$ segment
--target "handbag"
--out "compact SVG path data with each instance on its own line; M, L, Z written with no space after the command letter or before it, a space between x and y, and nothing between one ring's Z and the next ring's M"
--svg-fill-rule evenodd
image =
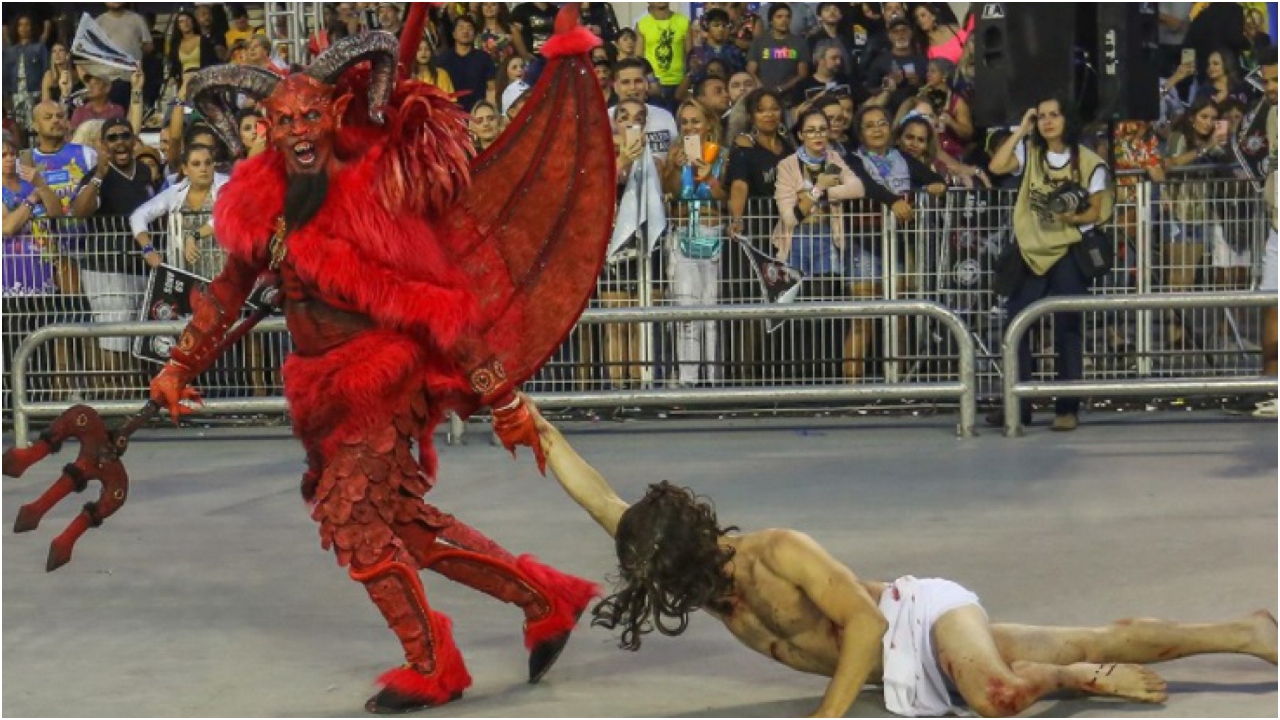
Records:
M1071 251L1077 264L1082 272L1087 278L1092 280L1109 274L1114 267L1115 257L1115 249L1110 237L1106 233L1095 227L1083 233L1081 241L1072 246Z
M1011 297L1022 284L1028 272L1028 268L1016 241L1012 240L1005 245L995 262L992 284L992 289L998 296Z
M678 233L679 252L686 258L700 260L712 259L720 256L722 251L722 236L719 228L711 229L698 224L694 224Z

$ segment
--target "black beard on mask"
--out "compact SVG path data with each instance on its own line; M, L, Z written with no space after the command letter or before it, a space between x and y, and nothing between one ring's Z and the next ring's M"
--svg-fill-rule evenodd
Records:
M316 173L296 174L289 176L284 203L284 217L288 230L294 231L300 228L315 216L326 200L329 187L328 172L321 171Z

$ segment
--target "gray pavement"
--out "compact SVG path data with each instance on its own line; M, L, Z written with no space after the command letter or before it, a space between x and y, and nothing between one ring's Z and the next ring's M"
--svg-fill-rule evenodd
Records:
M1041 426L1022 439L1003 439L994 430L968 441L952 437L950 417L565 423L571 441L631 500L651 481L671 478L715 499L722 522L751 530L769 527L803 528L863 577L945 576L978 592L993 619L1044 624L1102 624L1121 617L1150 616L1192 621L1232 618L1277 605L1277 425L1196 415L1090 415L1075 434L1052 434ZM302 453L284 430L144 430L127 455L133 481L130 504L82 540L71 564L50 575L42 571L48 543L88 498L70 497L32 534L9 533L19 506L37 496L75 449L3 485L3 713L7 716L359 716L376 674L400 662L399 647L362 590L324 553L297 492ZM710 617L698 615L683 638L649 637L639 653L624 652L602 628L581 628L554 670L540 686L527 686L518 611L428 573L423 576L433 605L451 615L475 684L462 700L425 716L799 716L814 710L826 680L794 673L741 647ZM429 499L516 550L596 580L612 571L612 542L548 479L539 478L527 453L515 462L476 433L465 447L441 447L441 479ZM1245 656L1193 657L1159 667L1172 686L1167 705L1149 706L1070 697L1041 702L1029 714L1049 716L1277 716L1277 668ZM886 716L877 688L867 688L849 715Z

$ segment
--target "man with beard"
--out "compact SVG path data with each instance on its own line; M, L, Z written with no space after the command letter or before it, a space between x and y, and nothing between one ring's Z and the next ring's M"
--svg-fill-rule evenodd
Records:
M439 88L395 75L421 36L426 7L411 10L403 43L379 31L343 39L321 54L306 71L283 78L252 68L226 66L200 71L189 88L191 99L238 157L242 143L227 100L233 90L253 97L267 113L271 148L240 163L214 205L214 224L228 260L222 273L193 302L193 317L151 388L151 397L178 419L199 396L189 384L212 361L260 276L276 276L294 349L282 369L294 428L308 457L301 490L324 546L362 584L403 647L405 663L378 678L382 688L364 707L374 713L408 712L456 700L471 682L448 617L430 608L418 572L429 569L523 610L530 683L539 681L557 658L596 587L524 556L518 558L473 528L422 500L436 478L432 431L448 409L465 416L484 406L492 407L496 434L510 450L523 443L539 451L531 417L513 390L550 356L587 302L599 271L614 210L613 158L604 109L585 53L599 40L576 25L577 7L568 7L557 20L557 34L542 48L549 64L539 84L545 99L524 111L530 121L508 135L503 155L472 167L466 114ZM576 164L542 162L542 153L580 153Z
M102 143L95 172L81 180L71 205L72 216L97 219L84 237L80 256L81 282L92 311L94 323L129 322L137 317L138 304L145 290L146 266L124 225L124 219L153 195L154 180L148 167L136 161L134 151L135 135L128 121L114 117L102 125ZM118 373L130 371L132 364L129 355L130 337L103 337L98 339L98 350L90 356L97 373L94 384L101 390L112 392L122 383Z
M1156 704L1167 699L1167 686L1160 676L1143 666L1198 654L1238 652L1277 664L1276 619L1265 609L1231 622L1185 624L1151 619L1129 620L1098 628L1066 628L990 623L976 595L952 581L904 576L888 583L861 578L804 533L783 528L744 533L720 526L711 501L664 481L650 486L644 497L631 505L622 500L599 472L578 455L562 434L530 406L548 464L565 491L612 537L619 564L618 591L593 608L594 624L621 631L620 648L638 650L645 634L681 635L694 611L705 610L747 647L797 671L831 678L814 717L844 717L866 683L881 683L888 711L910 717L959 715L950 694L956 689L972 711L984 716L1014 716L1052 692L1066 690Z

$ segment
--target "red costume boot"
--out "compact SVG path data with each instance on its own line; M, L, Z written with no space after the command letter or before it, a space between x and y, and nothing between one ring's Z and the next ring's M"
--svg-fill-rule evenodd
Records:
M539 562L527 555L517 558L493 541L469 526L455 519L438 532L413 523L396 529L398 534L421 566L497 599L520 607L525 613L524 638L529 655L529 683L536 683L549 671L566 645L579 617L593 598L599 594L599 588L589 581L560 572Z
M458 698L472 682L451 633L451 622L447 616L429 610L424 590L415 568L389 557L369 567L358 568L353 565L350 571L351 578L362 583L405 649L406 665L383 674L378 681L384 688L366 702L365 710L377 714L403 713L443 704Z

